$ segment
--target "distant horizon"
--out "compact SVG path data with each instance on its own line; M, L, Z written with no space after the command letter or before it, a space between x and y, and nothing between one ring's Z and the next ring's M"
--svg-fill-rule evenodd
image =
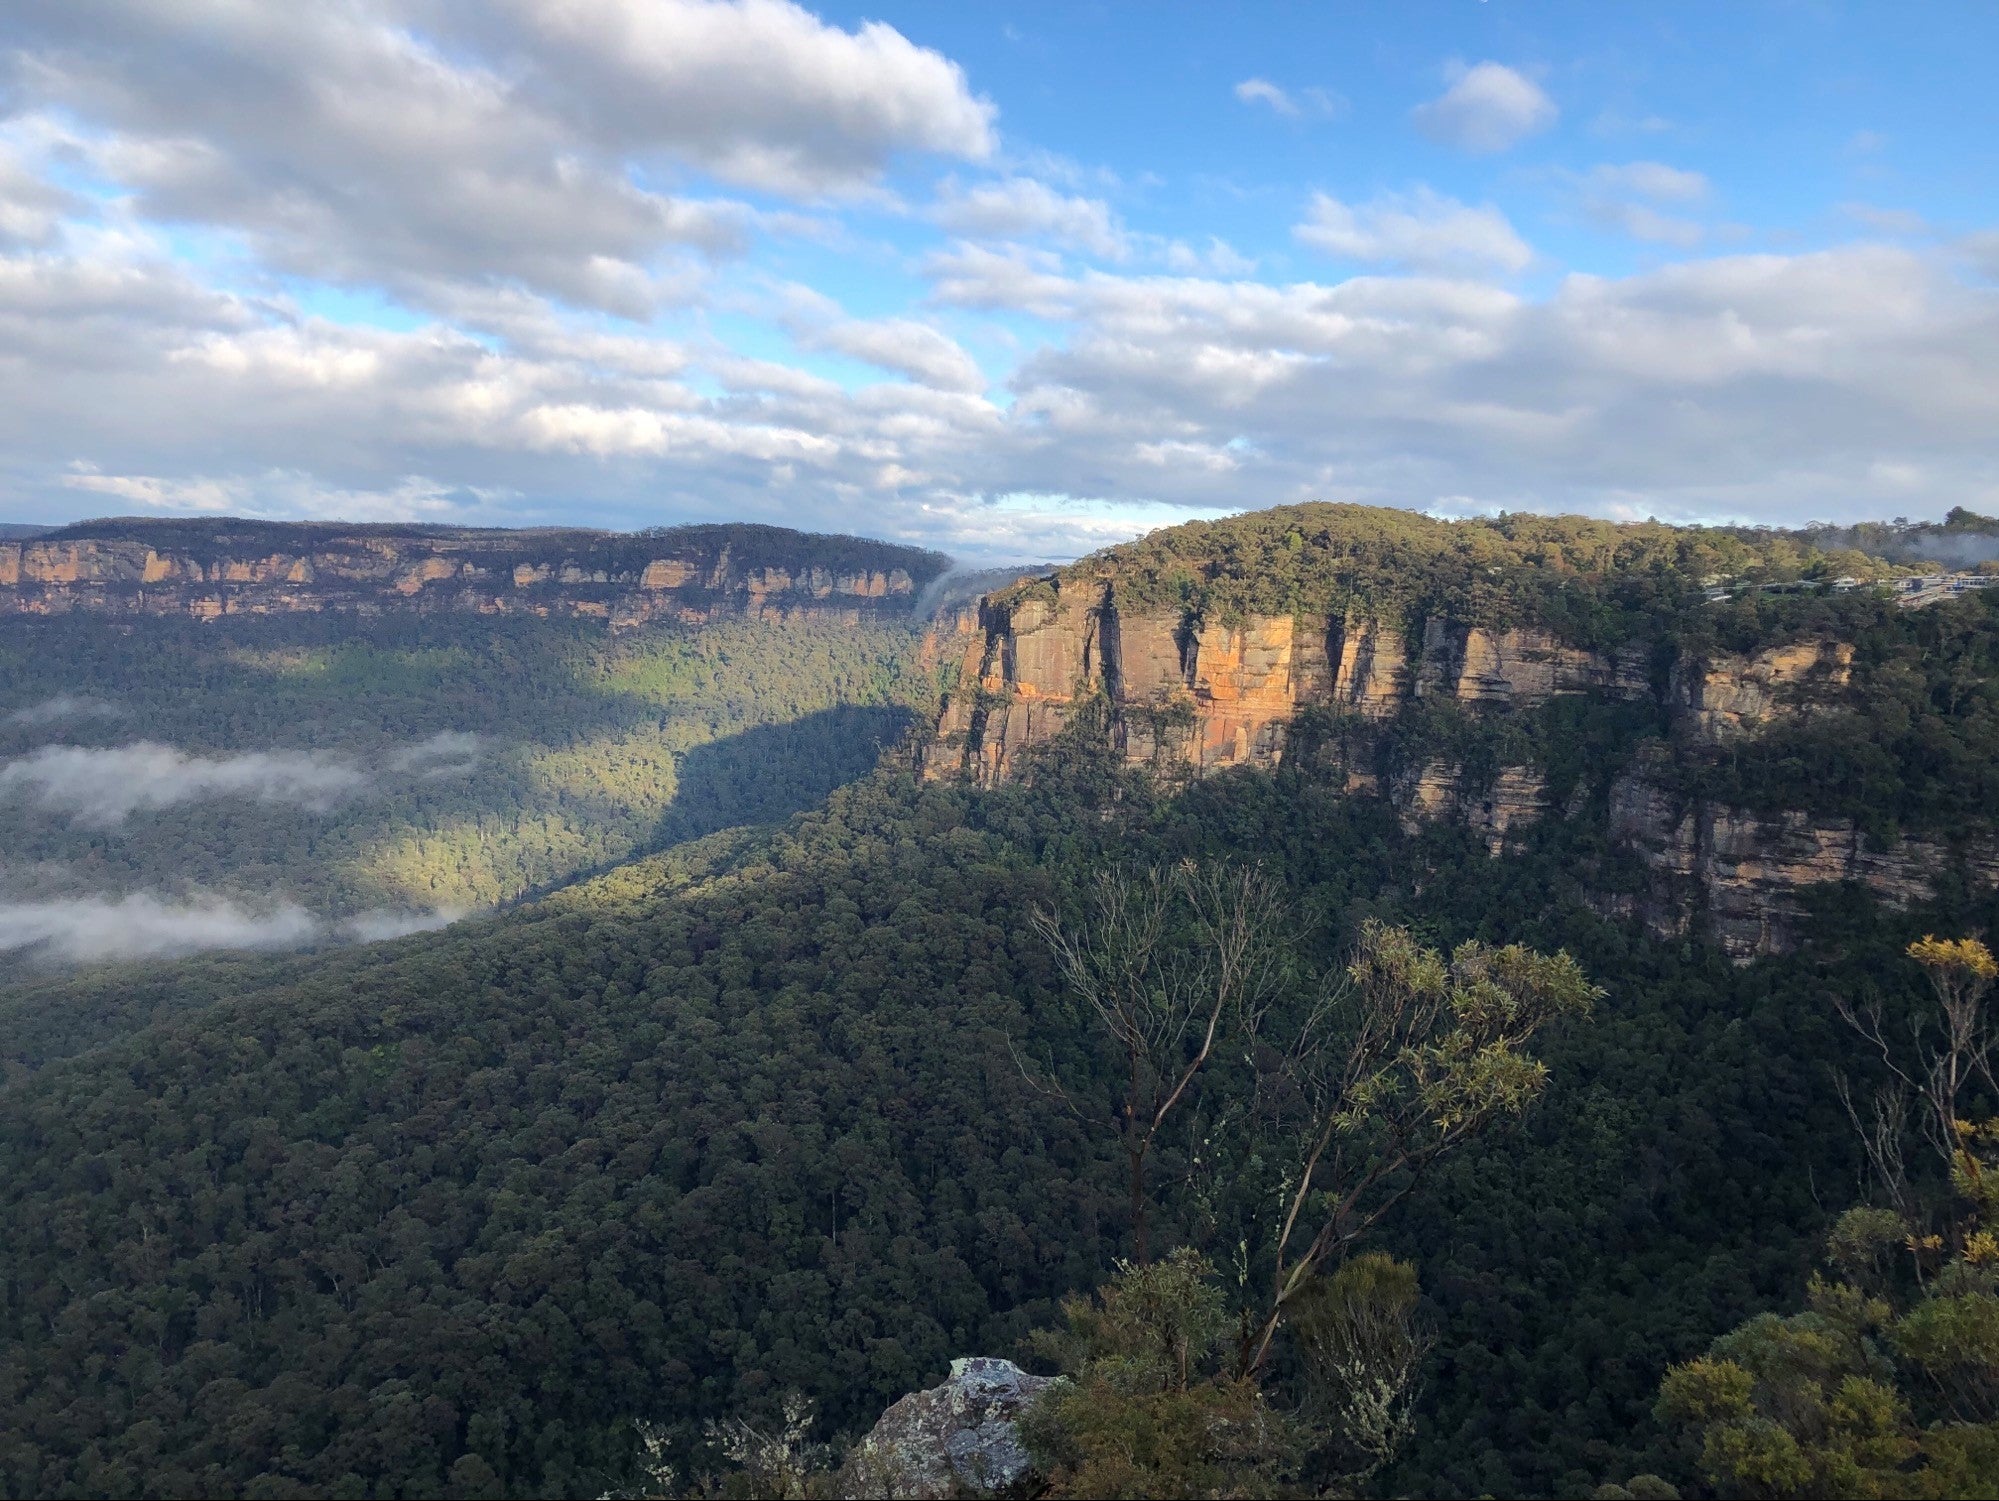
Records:
M1217 517L1188 517L1079 554L1037 557L961 553L864 532L827 530L760 521L680 521L625 528L528 522L519 524L373 520L336 517L278 518L250 514L158 515L129 514L99 516L52 524L0 522L0 540L29 540L22 532L50 533L117 524L222 526L233 523L327 528L390 529L431 533L472 532L570 532L627 537L644 531L736 525L773 526L809 537L841 538L940 553L950 561L946 576L1018 568L1063 568L1083 558L1193 520L1222 520L1290 506L1320 504L1363 504L1372 509L1393 510L1447 524L1492 520L1511 514L1607 521L1614 525L1657 524L1691 529L1739 527L1743 524L1645 518L1602 518L1575 512L1525 511L1453 516L1404 505L1306 500L1279 502L1227 512ZM1788 526L1768 526L1763 529L1801 533L1820 527L1843 529L1860 525L1942 527L1948 513L1938 517L1866 517L1838 522L1811 519Z

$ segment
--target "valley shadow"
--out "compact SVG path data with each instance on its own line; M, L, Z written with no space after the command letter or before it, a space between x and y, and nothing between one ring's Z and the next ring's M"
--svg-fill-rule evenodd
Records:
M501 904L501 910L523 906L674 846L739 826L776 824L824 802L832 793L874 771L884 751L907 735L922 717L906 706L840 705L781 723L759 726L691 748L678 759L675 796L643 845L619 857L536 886Z
M674 799L655 828L650 851L740 825L774 823L817 805L837 789L866 775L876 766L883 750L906 734L918 717L907 707L840 705L782 723L760 726L694 747L679 759Z

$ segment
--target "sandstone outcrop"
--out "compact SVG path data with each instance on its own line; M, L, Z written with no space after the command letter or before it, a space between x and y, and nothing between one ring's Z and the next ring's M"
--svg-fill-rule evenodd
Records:
M906 1396L890 1406L847 1462L840 1493L886 1497L902 1501L930 1498L1025 1494L1032 1477L1031 1459L1020 1439L1016 1421L1057 1378L1034 1377L1005 1359L978 1357L953 1361L949 1379L943 1385Z
M1610 831L1614 840L1637 854L1650 876L1647 892L1614 905L1664 937L1685 934L1697 913L1705 915L1712 938L1732 957L1741 960L1791 949L1805 911L1799 895L1806 887L1856 881L1892 908L1929 898L1937 877L1956 870L1978 886L1999 883L1999 847L1977 842L1954 847L1932 839L1905 838L1892 848L1878 848L1849 820L1816 818L1797 810L1770 815L1699 799L1680 802L1639 772L1620 777L1610 788Z
M1546 779L1537 767L1504 766L1488 785L1472 785L1459 766L1444 760L1431 760L1395 799L1404 831L1414 834L1425 824L1452 818L1464 824L1485 843L1489 854L1498 856L1517 846L1524 832L1538 822L1548 808Z
M986 598L975 624L958 618L947 641L960 657L960 678L920 759L928 776L965 772L989 785L1016 775L1022 751L1057 735L1086 703L1104 716L1112 744L1126 761L1174 781L1237 766L1277 766L1300 710L1314 708L1382 720L1420 701L1452 700L1477 713L1507 713L1572 693L1658 704L1684 744L1726 743L1784 718L1836 704L1851 680L1855 649L1842 641L1807 640L1744 655L1715 654L1679 662L1664 682L1655 682L1651 647L1641 643L1615 653L1587 651L1530 627L1495 630L1432 618L1413 639L1394 623L1362 618L1255 616L1223 624L1120 602L1114 582L1059 576ZM1851 822L1816 820L1800 812L1767 818L1724 806L1669 808L1657 786L1636 773L1616 783L1611 800L1611 836L1638 853L1652 884L1621 906L1660 932L1684 932L1698 912L1725 950L1739 960L1782 950L1793 941L1806 886L1856 880L1892 905L1923 899L1936 872L1959 865L1973 882L1999 882L1999 849L1955 850L1914 839L1891 850L1873 848ZM1512 765L1475 784L1450 760L1434 758L1392 778L1361 766L1343 768L1349 795L1387 797L1407 831L1444 818L1465 824L1495 856L1517 847L1526 831L1549 814L1546 776L1536 766Z
M1529 707L1561 694L1598 693L1623 698L1650 697L1649 652L1640 646L1612 655L1573 648L1544 631L1520 628L1497 631L1441 620L1428 621L1415 648L1396 625L1361 617L1255 616L1229 622L1189 620L1176 611L1120 604L1114 584L1059 577L986 598L977 628L957 633L961 669L922 764L932 776L962 770L989 784L1012 776L1021 751L1058 733L1082 702L1101 698L1109 711L1112 736L1128 762L1175 776L1198 775L1239 765L1273 766L1282 759L1289 725L1302 708L1322 707L1374 718L1389 717L1415 699L1440 697L1492 708Z
M1676 664L1669 690L1671 701L1681 711L1695 738L1712 742L1745 735L1782 716L1803 712L1849 685L1855 648L1846 642L1805 641L1772 648L1750 655L1720 655Z
M921 586L946 565L942 556L886 545L865 545L871 564L833 567L813 562L815 538L743 528L744 546L725 527L627 534L551 529L505 531L423 527L334 527L304 524L115 522L74 528L46 537L0 542L0 614L49 615L79 610L216 619L225 615L334 611L368 614L404 610L585 617L623 628L661 619L700 622L731 615L778 616L799 610L832 611L852 619L907 612Z

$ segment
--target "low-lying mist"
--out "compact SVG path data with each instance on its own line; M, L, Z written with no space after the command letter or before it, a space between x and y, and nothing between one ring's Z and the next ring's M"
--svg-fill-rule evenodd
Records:
M21 801L90 827L116 828L134 814L197 800L236 798L321 812L368 787L379 774L427 780L471 771L480 756L480 737L446 730L387 755L377 773L345 754L316 751L262 751L215 757L196 756L152 740L111 747L49 744L0 765L0 802Z
M287 900L256 908L212 894L196 894L178 901L142 892L117 897L93 896L0 902L0 954L19 954L39 965L62 965L179 957L208 950L284 950L322 942L371 942L444 927L465 914L457 909L423 910L373 909L336 919L322 918Z

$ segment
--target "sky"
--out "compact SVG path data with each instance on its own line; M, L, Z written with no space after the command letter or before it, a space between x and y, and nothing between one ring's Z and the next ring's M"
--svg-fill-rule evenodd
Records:
M1064 559L1178 520L1313 498L1464 514L1517 510L1781 525L1999 508L1999 3L1803 0L1379 0L1375 3L797 5L775 0L20 0L0 8L0 522L147 514L628 527L740 519L919 542L976 562Z

